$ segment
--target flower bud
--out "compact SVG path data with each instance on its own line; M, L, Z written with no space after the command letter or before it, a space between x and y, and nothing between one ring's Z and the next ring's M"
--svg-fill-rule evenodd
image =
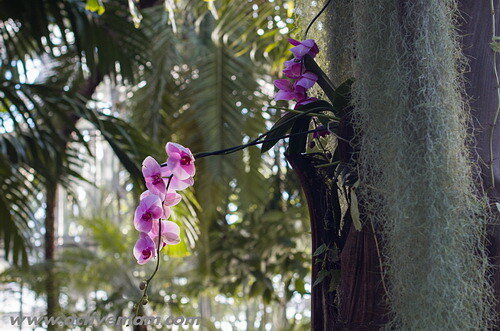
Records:
M143 305L147 305L148 304L148 300L146 299L145 298L142 302Z
M142 290L144 290L146 287L147 283L146 281L142 281L139 285L139 289Z

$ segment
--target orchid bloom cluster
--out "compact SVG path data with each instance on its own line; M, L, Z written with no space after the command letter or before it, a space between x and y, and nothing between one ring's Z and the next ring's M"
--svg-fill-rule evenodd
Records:
M176 192L185 189L194 183L193 177L195 173L194 157L189 149L175 143L169 142L165 147L168 158L166 164L160 165L153 157L149 156L143 161L142 170L147 189L140 197L140 202L135 212L134 223L135 228L140 232L139 238L134 247L134 255L139 264L145 264L157 255L158 251L166 245L174 245L180 243L180 227L175 223L167 220L171 213L171 207L181 202L181 195Z
M314 58L319 52L318 46L313 39L308 39L301 42L291 38L287 40L294 46L290 50L294 56L293 60L285 61L285 68L283 71L284 75L289 79L279 79L275 80L274 84L279 90L275 96L274 100L293 100L297 101L295 108L317 100L316 98L307 96L307 90L309 89L317 82L318 78L316 74L306 70L303 62L303 58L305 55L309 55ZM291 78L294 82L290 81Z

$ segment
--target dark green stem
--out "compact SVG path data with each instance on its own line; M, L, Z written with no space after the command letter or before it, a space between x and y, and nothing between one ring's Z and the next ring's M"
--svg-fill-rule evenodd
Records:
M205 152L199 153L194 155L197 159L209 156L218 155L225 155L230 154L248 147L269 142L276 141L299 135L306 134L314 132L322 131L325 129L314 129L292 134L285 135L280 137L266 139L262 140L257 140L260 138L270 133L268 132L262 135L258 138L246 144L241 145L220 150L209 152ZM166 162L161 164L162 167L168 166Z

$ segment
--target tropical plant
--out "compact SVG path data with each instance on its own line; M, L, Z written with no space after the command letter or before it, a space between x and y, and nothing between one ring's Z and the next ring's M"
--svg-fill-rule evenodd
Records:
M142 76L132 99L132 121L156 139L180 141L194 152L217 150L241 144L265 131L271 117L277 117L278 113L267 109L272 91L270 87L271 76L285 59L288 47L286 33L292 30L291 1L270 2L265 0L253 1L249 3L223 0L206 3L185 1L166 2L167 11L158 11L155 7L143 11L142 26L153 42L151 69ZM271 185L273 175L286 176L286 169L275 165L285 162L281 155L262 157L258 149L253 148L222 158L204 158L197 161L198 175L195 184L195 194L203 211L200 215L200 240L197 248L200 276L197 280L199 292L214 285L226 291L227 286L214 271L222 266L212 266L212 261L228 259L229 240L224 244L220 240L234 234L240 240L244 240L238 233L255 232L247 239L249 245L255 245L260 238L256 233L262 229L269 229L270 224L263 215L277 213L284 219L284 225L293 228L293 223L303 216L301 207L296 215L290 218L278 206L284 202L277 196L279 185ZM255 259L274 259L266 254L284 247L278 242L268 241L262 251L256 252ZM238 209L242 222L231 225L226 215L231 214L231 209ZM242 272L229 267L226 276L240 278ZM283 259L287 259L295 253L288 249L283 251ZM288 233L297 240L303 241L303 235ZM239 261L250 265L256 261ZM240 249L233 246L235 256ZM265 294L271 298L272 288ZM277 272L274 268L267 276ZM259 279L259 286L265 282ZM291 191L298 187L292 185Z
M87 107L87 102L105 76L132 82L135 73L143 62L143 56L147 54L143 37L128 17L128 3L121 1L109 2L107 14L101 16L87 10L82 1L47 1L41 0L36 2L22 1L14 3L5 1L1 2L0 32L2 47L0 60L2 64L2 126L4 134L12 136L18 141L15 158L7 154L2 155L7 173L36 173L36 180L29 183L38 187L30 192L43 192L45 202L44 209L44 257L46 261L46 272L47 314L52 315L59 307L54 264L56 244L55 239L55 212L58 186L75 179L82 180L78 173L78 153L72 153L71 143L86 144L76 125L81 118L89 121L102 132L125 167L129 170L133 177L139 173L134 161L140 153L136 142L143 143L149 148L146 137L136 132L122 120ZM2 217L8 222L2 222L5 241L6 256L11 249L14 263L21 255L26 263L26 252L29 242L21 239L29 236L25 217L33 215L33 210L42 207L41 203L32 205L24 203L19 193L24 185L12 186L10 176L5 176L1 185L6 193L2 203ZM37 61L46 62L50 60L59 64L54 75L45 77L34 83L30 79L30 67ZM28 182L33 175L17 180ZM126 49L127 53L120 52L116 49ZM28 153L30 149L38 151Z
M113 0L104 2L88 1L69 0L47 1L39 0L34 7L28 0L16 3L0 2L2 43L6 46L2 54L4 87L8 94L0 95L5 112L1 112L5 145L2 162L5 193L5 208L0 208L12 221L5 226L7 249L19 255L23 250L23 237L31 237L26 220L35 219L34 214L42 206L40 196L46 196L46 219L52 217L56 186L63 185L69 192L76 182L84 180L77 169L81 164L79 149L87 146L84 135L75 124L83 118L100 131L131 176L131 180L138 178L140 161L147 154L160 154L160 143L169 140L182 141L195 152L218 149L241 144L265 131L280 112L267 109L272 89L271 76L285 59L288 46L285 35L292 30L292 1L255 0L251 2L220 1L141 1L130 10L127 1ZM304 253L307 228L304 222L303 207L297 184L289 179L283 157L276 152L262 158L257 147L232 155L227 159L205 158L196 163L200 174L191 201L200 201L202 213L198 213L200 238L194 251L200 278L192 277L194 270L190 269L191 289L198 289L197 295L215 286L228 294L240 293L285 301L295 292L305 294L304 280L307 270ZM90 97L104 77L110 77L115 84L125 84L133 95L129 123L96 108ZM54 265L52 276L61 287L69 286L61 276L66 269L81 272L82 262L101 270L105 267L99 265L100 253L79 248L61 251L61 260L53 263L53 252L45 254L50 263L39 266ZM217 259L233 259L236 254L228 254L232 243L236 252L241 252L247 275L233 266L227 268L227 277L238 280L232 289L218 277L224 267ZM110 298L117 298L119 291L132 292L124 280L115 290L111 284L82 282L84 286L104 286ZM51 70L35 83L28 77L31 69L38 60ZM197 227L188 209L184 217L188 240L196 239ZM281 272L287 288L285 297L280 297L277 290L268 281ZM283 230L276 234L275 241L265 240L263 236L277 227ZM235 211L240 219L234 224L225 216ZM243 252L257 245L261 248L247 258ZM261 271L255 260L260 258L268 267ZM220 238L235 235L235 241L221 242ZM300 269L300 277L284 270ZM172 246L171 255L183 255ZM118 272L117 279L126 278L127 273ZM142 183L135 181L135 189L142 189ZM50 233L51 223L45 223L46 232ZM124 245L110 247L120 252ZM46 248L54 241L48 236ZM113 262L109 255L103 263ZM19 176L18 185L10 185Z
M22 1L14 3L5 1L0 2L1 13L0 30L2 49L1 57L2 67L1 74L2 133L4 169L3 186L5 194L2 203L2 217L6 220L0 229L4 233L6 253L12 249L16 258L21 251L25 255L28 241L21 239L30 233L17 227L27 220L40 205L23 203L29 194L35 194L39 191L47 193L56 189L58 184L66 184L75 180L82 180L77 171L80 161L71 144L75 142L86 145L82 135L76 127L76 122L80 119L87 120L103 133L127 169L134 176L140 172L133 161L139 153L139 144L147 140L121 120L88 107L87 102L104 76L108 75L123 81L132 81L136 72L147 54L143 36L133 25L128 15L127 4L121 1L108 2L107 14L101 16L85 9L85 3L80 1L41 1ZM34 83L31 77L34 63L44 62L46 69ZM19 186L10 185L9 171L26 178L19 180ZM31 185L24 198L19 193L22 186ZM119 52L115 49L126 49L128 53ZM50 198L53 194L45 194ZM47 209L47 217L51 214ZM149 146L146 142L142 147Z

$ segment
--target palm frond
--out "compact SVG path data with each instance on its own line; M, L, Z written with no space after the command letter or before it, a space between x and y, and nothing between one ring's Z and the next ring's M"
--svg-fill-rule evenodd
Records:
M122 164L129 173L138 191L142 188L140 165L143 158L155 149L146 136L121 119L101 113L88 107L86 100L71 90L65 91L63 85L43 83L30 84L3 80L0 84L0 102L3 106L0 116L0 144L2 163L0 182L3 192L1 211L3 220L0 224L0 232L4 234L4 244L7 258L10 251L14 254L14 262L18 261L19 251L25 257L32 232L26 225L28 221L36 222L35 211L42 206L43 198L37 195L48 185L61 185L70 191L74 183L85 181L80 170L84 161L81 154L71 146L77 145L84 146L90 152L83 134L74 125L74 117L83 119L91 123L106 139ZM69 129L74 134L67 138L64 131Z
M75 52L92 74L110 75L132 81L139 67L146 65L148 57L148 45L145 37L140 30L135 27L129 14L127 1L114 0L106 3L106 11L102 16L85 9L85 2L77 0L21 0L14 2L2 0L0 4L0 44L4 50L0 55L3 62L18 61L26 68L26 60L36 58L43 54L55 56L63 52Z

